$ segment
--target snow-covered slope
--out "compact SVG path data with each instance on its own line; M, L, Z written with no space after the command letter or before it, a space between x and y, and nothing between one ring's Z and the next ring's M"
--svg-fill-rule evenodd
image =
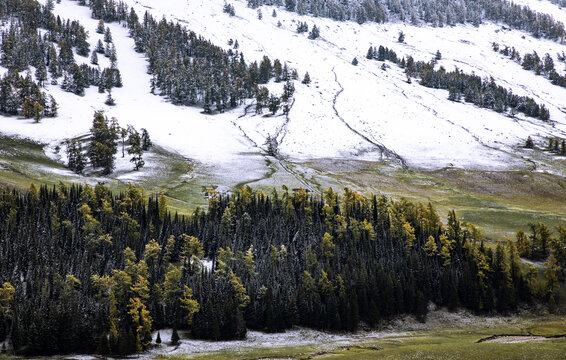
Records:
M154 142L203 164L214 174L230 183L257 178L265 171L263 145L268 135L277 136L281 156L298 161L316 158L353 158L371 160L386 158L418 168L438 168L452 165L465 168L500 169L531 167L530 153L520 149L530 135L541 145L548 136L566 138L566 90L552 85L547 79L523 70L520 65L491 50L492 42L513 46L522 54L535 50L540 54L551 53L560 73L566 72L555 53L566 51L566 46L494 24L484 24L478 28L468 25L440 28L412 26L400 23L387 24L344 22L298 15L275 7L262 6L263 19L258 19L256 10L247 8L245 0L232 0L237 16L231 17L221 11L225 0L125 0L141 15L147 10L156 17L177 21L226 49L228 39L237 39L247 60L259 60L265 55L285 61L302 76L307 70L314 82L307 86L296 82L295 102L288 119L283 116L269 117L244 113L244 107L214 116L202 114L201 109L173 106L163 98L149 94L149 77L143 55L135 53L126 29L118 24L110 24L125 87L112 92L118 105L110 108L103 105L105 96L91 87L83 98L64 93L55 86L48 86L61 104L59 117L36 124L29 120L6 118L0 119L0 132L25 136L52 143L87 132L91 124L94 110L103 109L109 117L117 117L121 125L130 124L148 129ZM426 88L416 83L408 84L402 70L392 64L388 70L381 70L381 62L365 59L369 45L383 45L396 51L399 56L411 55L417 60L430 60L438 49L442 54L441 65L450 70L455 67L484 76L493 76L496 82L517 94L530 96L550 109L551 123L521 116L513 118L468 104L449 102L446 91ZM92 46L102 36L95 32L97 21L91 19L89 10L69 0L64 0L53 10L63 18L78 19L89 32ZM320 27L322 37L314 41L295 31L298 20ZM542 3L559 19L566 18L566 11L544 1L520 0L520 3ZM405 44L396 42L400 30L406 34ZM358 67L350 64L354 56L360 61ZM271 89L281 89L272 83ZM271 16L275 8L278 16Z

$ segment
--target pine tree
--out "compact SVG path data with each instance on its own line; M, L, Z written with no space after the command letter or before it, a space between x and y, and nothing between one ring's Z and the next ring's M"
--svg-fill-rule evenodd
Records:
M99 112L95 112L91 133L92 139L89 145L87 153L93 167L99 167L103 168L103 174L110 174L114 168L114 156L117 151L117 145L116 141L118 136L114 129L110 128L107 123L107 119Z
M33 107L33 116L36 123L39 123L42 117L44 108L40 103L36 102L34 102Z
M158 332L156 339L156 344L161 344L162 342L160 334L160 332Z
M95 47L95 51L100 54L104 54L105 52L105 48L103 42L99 39Z
M22 116L25 118L32 118L34 115L34 107L30 97L26 97L24 100L23 106L21 112Z
M272 115L276 115L275 114L279 109L281 101L279 96L273 95L270 95L268 102L268 108Z
M46 116L51 117L56 117L58 113L58 104L55 99L51 94L49 97L50 101L49 99L48 116L46 113Z
M104 32L104 42L108 44L113 42L112 35L110 30L107 26Z
M372 59L374 58L374 51L373 47L370 46L367 53L366 58L371 60Z
M105 104L109 106L113 106L115 105L115 101L111 94L111 88L108 88L107 91L107 97L105 101Z
M356 66L358 65L358 61L356 57L354 57L354 59L352 61L352 65Z
M86 161L82 152L82 145L78 141L73 139L73 140L67 142L67 149L68 165L69 169L76 173L81 174L86 166Z
M132 156L130 160L134 165L134 171L138 171L142 167L143 167L145 163L142 157L143 151L141 145L141 139L139 134L135 131L130 133L128 142L131 144L128 150L128 154Z
M180 338L176 327L174 327L173 330L171 338L171 345L175 346L179 344Z
M99 339L99 341L97 349L97 353L103 357L105 360L109 354L110 356L110 345L108 339L108 334L105 332L103 332Z
M45 82L48 78L47 69L44 62L40 61L36 69L35 76L39 86L43 87Z
M320 32L317 26L315 24L309 34L308 38L312 40L313 40L317 39L320 35Z
M97 26L96 31L99 34L104 34L105 30L104 21L101 19L100 19Z
M396 40L400 43L404 43L405 39L405 35L401 30L398 35L398 40Z
M94 65L98 65L98 58L96 50L93 50L91 54L90 63Z
M141 130L142 134L141 136L142 150L145 151L149 150L152 145L152 144L149 133L145 128L142 128Z
M302 83L306 85L310 84L311 81L310 76L308 72L306 72L304 77L302 81Z
M525 144L525 148L533 149L534 147L534 143L531 137L529 135L528 137Z

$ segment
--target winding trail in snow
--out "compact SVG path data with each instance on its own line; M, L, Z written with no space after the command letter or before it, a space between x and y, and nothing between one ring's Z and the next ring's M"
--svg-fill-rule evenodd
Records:
M264 153L264 149L255 142L235 120L231 120L232 125L239 129L245 139L256 148L262 151L262 155L270 164L274 164L270 159L275 159L283 170L292 176L302 185L311 192L313 191L311 184L295 171L294 171L287 165L285 160L279 155L271 157ZM269 167L269 172L261 178L254 179L237 184L236 187L241 187L263 180L271 178L277 170L270 166ZM288 113L286 116L286 120L280 128L275 136L278 137L280 132L284 130L285 131L282 141L287 132L286 127L290 120ZM255 104L252 102L244 107L244 113L237 118L240 119L248 115L248 110Z
M340 89L334 96L333 101L332 107L336 115L344 124L348 129L366 141L379 149L382 155L390 158L399 162L404 169L408 169L408 167L405 160L393 150L389 149L375 140L376 139L372 140L367 136L358 131L351 126L339 113L336 106L337 100L339 96L344 90L343 86L341 84L338 80L338 77L334 66L331 71L334 73L335 81L338 85Z

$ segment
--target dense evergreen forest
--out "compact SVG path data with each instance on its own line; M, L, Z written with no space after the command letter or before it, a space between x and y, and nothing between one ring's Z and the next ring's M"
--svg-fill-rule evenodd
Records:
M449 309L466 308L478 313L506 313L533 302L554 305L566 260L566 229L560 227L556 239L543 224L533 225L531 235L519 232L516 241L499 242L493 249L484 245L481 233L474 226L460 222L452 210L445 226L432 206L375 196L365 197L346 188L342 195L330 189L314 196L301 189L268 195L247 187L232 195L220 195L213 186L205 191L209 201L208 211L197 209L192 216L184 217L168 213L165 196L147 197L144 191L131 186L125 192L113 195L105 186L60 186L49 188L32 186L27 193L1 188L0 194L0 262L0 340L8 339L16 353L42 355L75 352L124 355L145 350L151 342L151 331L165 327L190 328L194 337L206 339L244 338L247 328L276 332L297 325L329 330L355 331L362 321L371 327L403 314L412 314L422 320L426 318L429 301ZM537 259L547 259L543 280L539 279L535 268L524 269L519 259L520 252Z
M244 56L238 49L238 42L231 42L232 48L226 51L200 36L175 22L169 22L164 19L155 20L147 11L141 20L132 8L128 13L126 4L110 0L79 0L79 4L88 5L92 12L93 18L109 22L117 21L126 25L135 43L135 51L146 54L149 63L148 71L152 76L150 92L167 97L174 104L191 106L195 105L202 106L206 113L220 112L240 105L244 99L255 97L263 99L260 108L267 107L276 100L274 95L264 94L267 89L258 85L265 84L274 78L276 82L291 80L292 71L278 59L272 60L265 56L259 64L256 62L246 63ZM289 99L283 94L278 102L286 104Z
M112 88L122 86L121 75L116 62L117 58L109 30L105 39L106 47L101 44L90 54L90 45L87 40L88 34L82 25L77 21L64 20L52 13L54 2L49 0L44 6L33 0L13 0L0 3L0 21L7 26L0 32L1 44L0 64L10 71L3 77L1 86L2 98L0 105L0 113L8 115L19 115L39 121L43 116L52 117L57 116L57 103L53 96L47 94L42 90L47 83L54 85L59 84L63 90L78 95L84 95L84 90L90 86L98 86L99 92L110 92ZM102 70L85 64L78 65L74 53L81 57L91 56L92 65L98 65L97 54L102 53L110 59L110 67ZM35 70L33 79L31 74L32 66ZM19 75L26 70L26 76Z
M418 24L423 23L441 27L447 25L452 26L458 24L471 23L478 27L484 20L503 23L513 28L526 31L537 37L542 37L563 41L566 33L563 24L554 20L552 16L535 12L524 6L518 5L506 0L248 0L248 6L254 8L264 4L271 5L283 6L289 11L294 11L301 15L308 14L340 20L354 20L360 23L371 21L382 23L391 20L397 20ZM565 0L552 0L556 3Z

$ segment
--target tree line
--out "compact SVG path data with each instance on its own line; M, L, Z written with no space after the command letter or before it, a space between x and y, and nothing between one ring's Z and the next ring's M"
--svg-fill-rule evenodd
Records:
M500 46L499 44L494 42L492 46L493 51L498 52L503 55L508 57L522 66L524 70L534 71L536 75L544 76L554 85L562 87L566 87L566 75L561 75L556 71L554 61L552 57L549 53L546 53L542 59L535 50L534 52L525 54L522 58L519 52L515 48L504 45ZM564 55L559 53L558 58L564 61Z
M483 78L474 74L467 74L457 68L452 71L447 71L442 65L436 71L435 66L441 55L439 51L430 62L417 61L411 56L399 58L394 50L381 46L369 48L366 58L381 61L390 61L396 64L405 71L409 84L412 77L418 77L421 85L431 88L449 90L448 99L458 102L462 100L480 107L491 109L500 113L508 111L512 117L518 112L545 121L550 120L550 113L544 104L538 105L532 97L515 95L512 91L496 84L493 78Z
M439 27L470 23L477 27L485 20L504 23L513 28L530 32L533 36L563 41L566 34L563 23L555 20L552 16L534 11L527 6L522 6L506 0L409 0L405 1L393 0L248 0L248 6L254 8L264 5L270 5L279 6L302 15L308 14L317 17L325 17L340 21L353 20L359 23L372 22L384 23L391 20L398 20L416 25L424 23ZM565 0L552 0L556 2Z
M402 314L412 314L424 321L430 301L451 310L466 308L478 313L507 313L522 305L539 303L552 305L560 300L557 290L563 278L558 248L550 247L543 277L539 278L537 272L522 266L519 255L524 247L523 240L500 242L493 248L485 245L483 236L473 225L461 222L453 211L449 212L445 226L433 206L372 195L367 197L346 188L341 195L330 188L319 194L309 194L304 189L275 191L270 195L245 187L231 195L221 195L214 186L205 190L209 203L207 210L196 209L190 217L168 213L165 196L147 196L144 190L131 186L119 194L113 194L103 186L59 185L51 188L31 186L28 192L0 188L0 268L0 340L9 337L11 349L18 354L48 355L74 352L122 355L141 352L151 344L151 330L167 327L189 329L193 337L207 339L232 339L244 337L248 328L276 333L296 325L335 331L354 331L362 322L374 327ZM561 247L566 246L565 230L559 227ZM538 251L543 245L536 245L537 256L542 260L547 253ZM537 229L533 238L544 238Z

